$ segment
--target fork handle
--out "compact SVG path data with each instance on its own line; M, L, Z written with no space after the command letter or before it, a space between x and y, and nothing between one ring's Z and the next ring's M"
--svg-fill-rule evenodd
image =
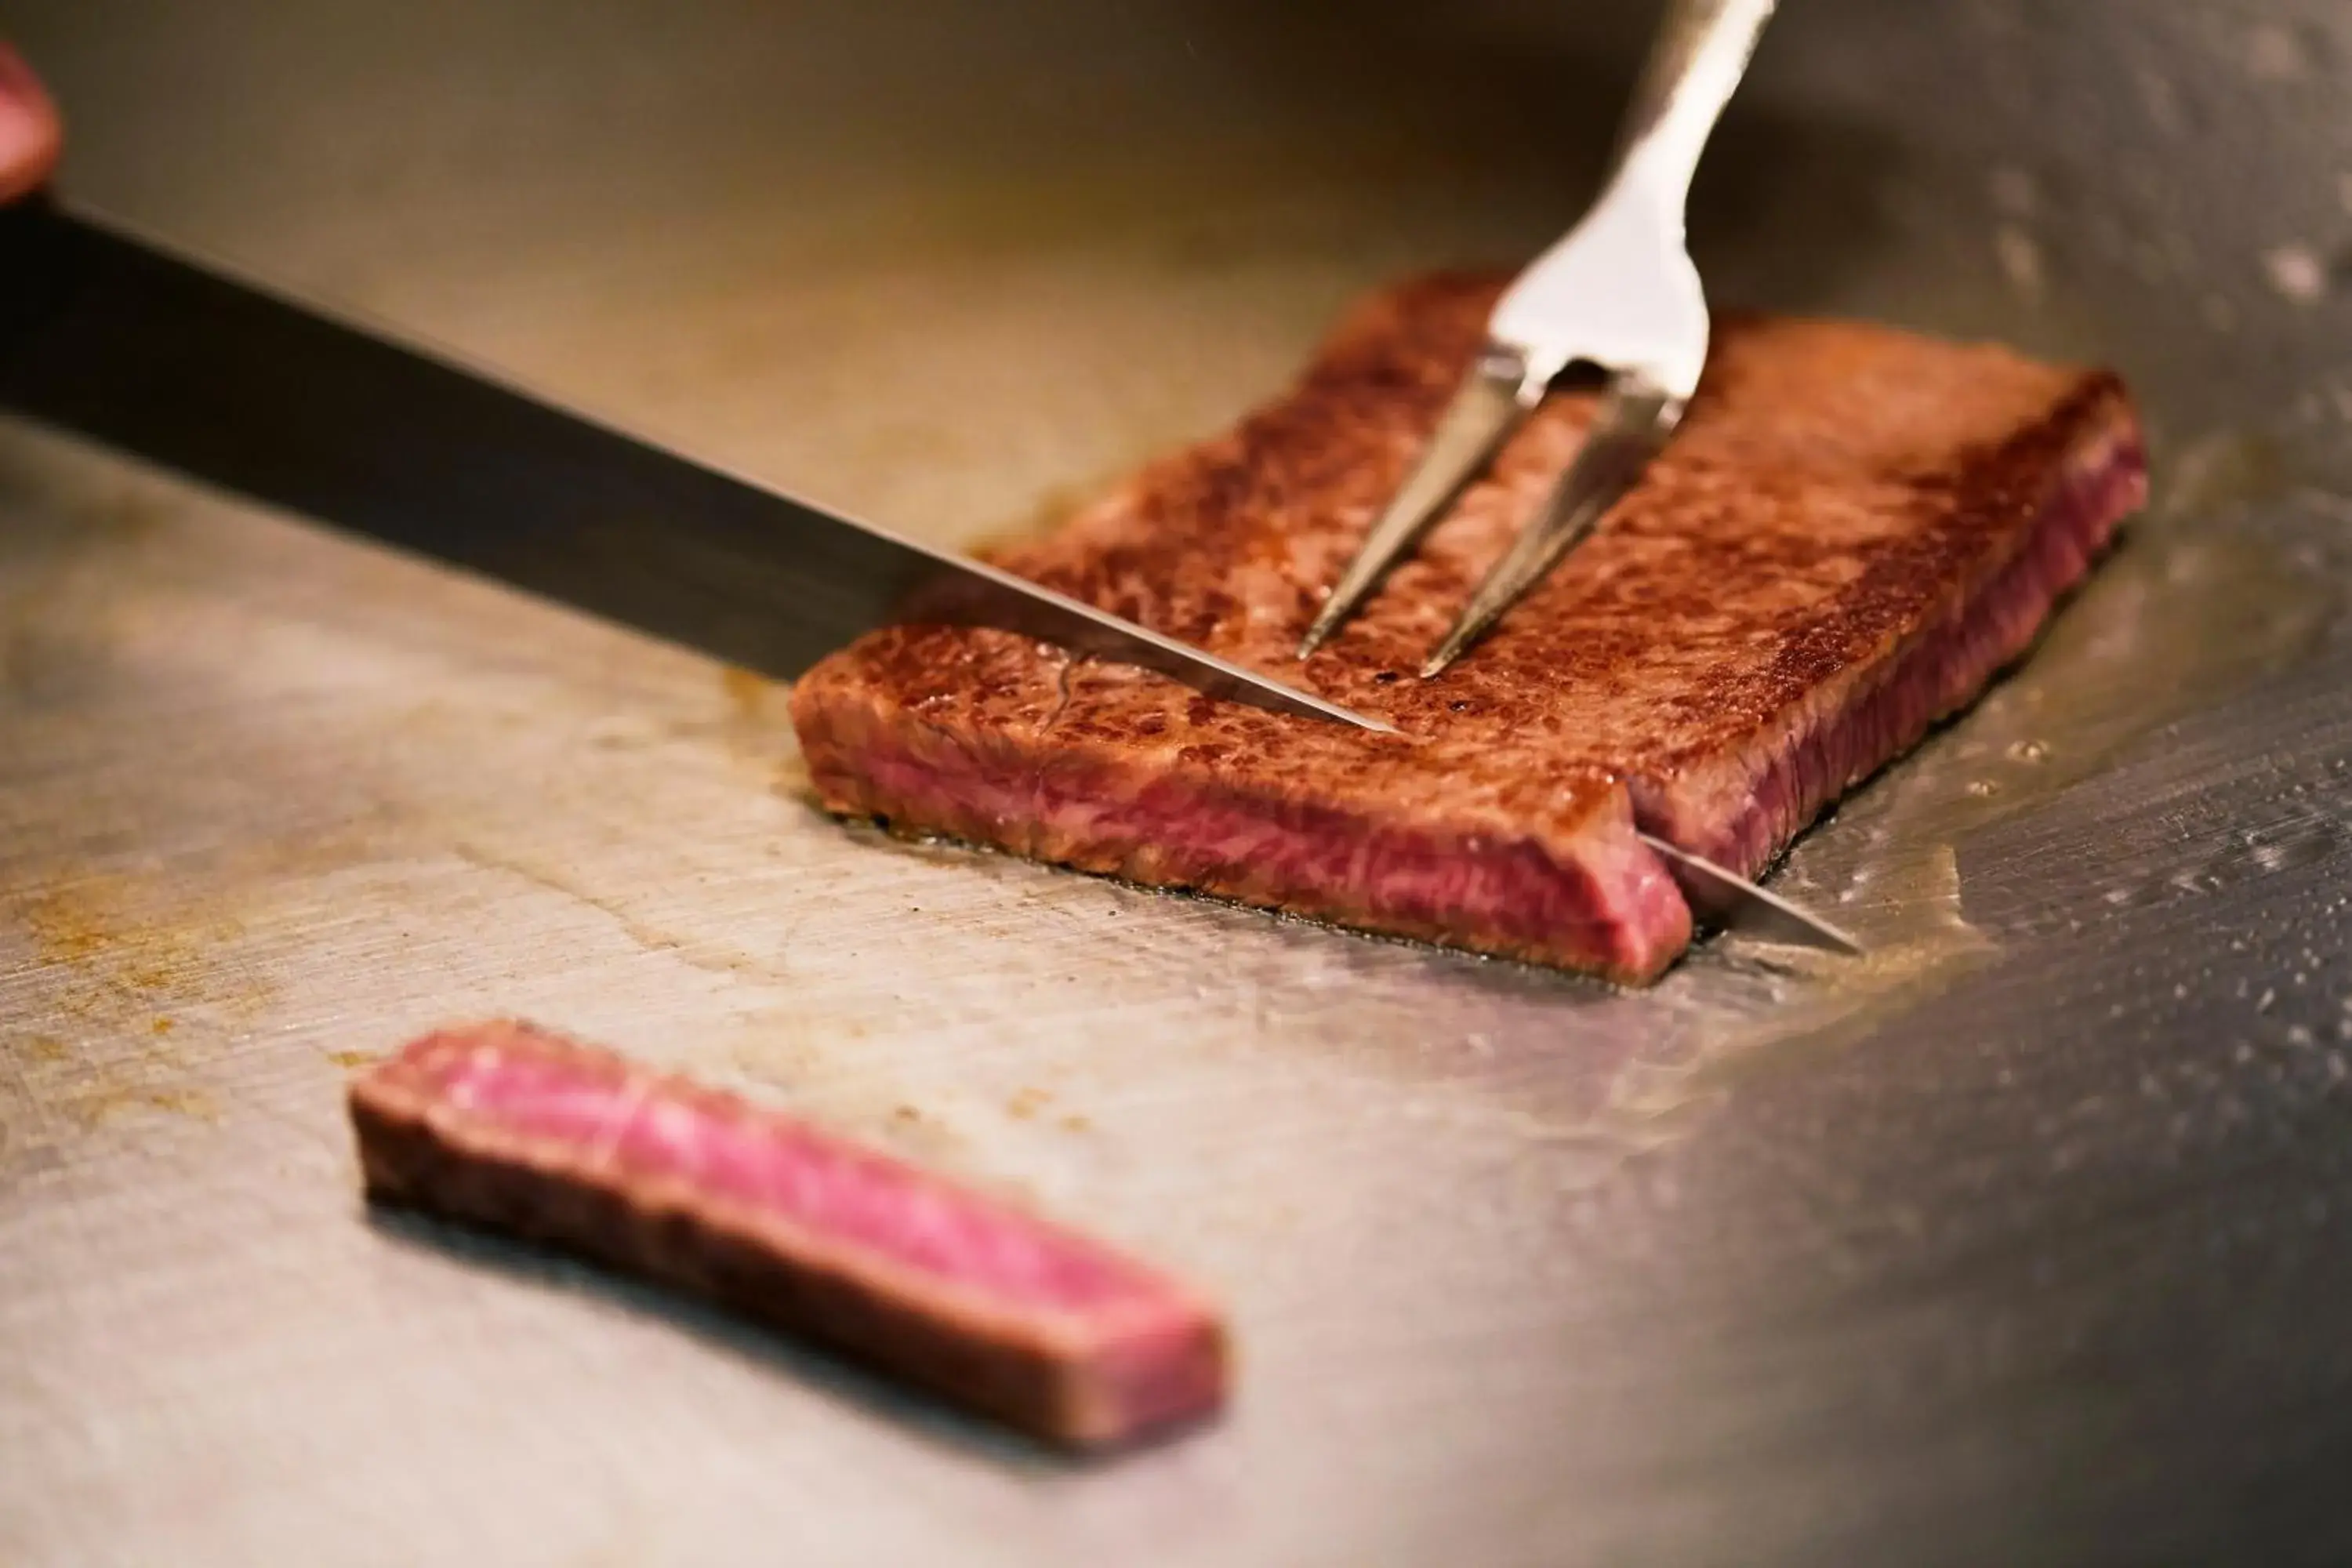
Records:
M1760 33L1775 8L1776 0L1668 0L1666 13L1627 114L1618 165L1621 179L1639 169L1649 178L1668 183L1677 197L1685 195L1705 145L1724 108L1744 74Z

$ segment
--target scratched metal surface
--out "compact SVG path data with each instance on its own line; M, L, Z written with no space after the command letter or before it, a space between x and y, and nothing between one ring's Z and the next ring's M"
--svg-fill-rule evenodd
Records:
M0 1563L1329 1563L2327 1561L2352 1553L2339 1480L2352 1454L2352 655L2342 628L2352 483L2352 22L2337 4L1865 5L1790 5L1700 186L1696 241L1722 298L1876 314L2120 363L2144 392L2163 451L2165 500L2018 677L1802 844L1783 876L1878 945L1858 968L1718 942L1640 996L839 829L799 803L780 695L696 660L15 426L0 431ZM950 540L1015 528L1273 388L1349 292L1419 263L1528 254L1589 189L1643 19L1639 6L1255 7L1235 4L700 7L654 24L635 6L5 1L0 25L49 69L74 119L81 194L662 426L743 467ZM791 1102L1148 1249L1231 1302L1244 1362L1231 1420L1111 1468L1068 1468L718 1319L532 1255L362 1213L338 1095L348 1067L437 1019L520 1012Z

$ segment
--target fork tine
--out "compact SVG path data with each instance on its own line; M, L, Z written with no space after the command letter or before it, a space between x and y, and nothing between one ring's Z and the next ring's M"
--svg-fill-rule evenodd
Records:
M1490 349L1471 371L1441 417L1422 457L1366 536L1299 645L1297 658L1307 659L1369 595L1392 564L1436 519L1544 395L1542 383L1530 384L1524 361L1515 353Z
M1489 629L1512 605L1548 573L1633 485L1680 418L1683 402L1638 379L1622 374L1612 381L1590 435L1535 518L1480 584L1458 619L1422 667L1423 679L1439 674Z

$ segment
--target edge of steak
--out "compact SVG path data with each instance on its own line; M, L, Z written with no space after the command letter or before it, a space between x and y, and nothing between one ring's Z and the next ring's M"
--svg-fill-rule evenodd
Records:
M1186 889L1370 931L1645 982L1668 967L1689 942L1692 910L1635 826L1752 876L1841 792L1909 748L2020 653L2146 489L2137 426L2115 378L1869 324L1727 317L1684 426L1631 495L1466 658L1432 681L1408 673L1557 481L1594 415L1590 393L1551 396L1352 622L1306 665L1290 655L1321 594L1410 466L1479 344L1500 279L1436 276L1376 293L1342 321L1291 390L1223 435L1151 465L1055 534L1005 554L1013 571L1396 724L1393 737L1204 699L1171 680L983 628L914 624L879 630L823 662L795 685L792 710L812 779L825 808L1152 885Z
M1806 692L1751 744L1714 765L1670 777L1638 774L1630 781L1641 826L1685 849L1751 877L1768 867L1784 847L1844 793L1916 745L1935 724L1969 706L1996 675L2028 651L2062 598L2081 582L2126 516L2146 502L2147 484L2145 447L2119 385L2097 377L2049 424L2023 434L2012 449L1987 457L1971 481L1990 495L1961 499L1959 507L2026 504L2034 519L2005 558L1988 563L1975 583L1952 588L1927 621L1877 658L1851 660L1837 678ZM1999 493L2003 479L2017 476L2043 487L2021 498Z
M348 1100L369 1195L546 1242L719 1300L773 1325L806 1334L1043 1438L1079 1448L1114 1446L1209 1414L1223 1402L1227 1371L1225 1332L1216 1314L1181 1285L1103 1245L781 1113L519 1022L497 1021L430 1033L352 1081Z
M793 710L813 782L829 812L938 835L1148 886L1169 887L1390 935L1591 971L1635 983L1659 973L1685 948L1691 933L1691 910L1662 861L1638 840L1623 789L1581 777L1563 781L1548 822L1500 824L1475 812L1430 811L1391 816L1314 787L1312 767L1285 784L1222 774L1215 756L1186 757L1075 733L1060 740L1003 731L946 716L910 724L890 683L847 679L836 670L803 679Z

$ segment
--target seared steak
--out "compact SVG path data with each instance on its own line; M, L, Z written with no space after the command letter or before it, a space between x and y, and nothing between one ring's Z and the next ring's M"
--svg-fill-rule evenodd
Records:
M711 1297L784 1328L806 1333L1048 1440L1083 1447L1113 1444L1213 1411L1224 1394L1224 1339L1218 1318L1180 1285L1099 1245L778 1113L518 1023L491 1023L429 1035L353 1081L349 1099L370 1195L544 1240Z
M1433 681L1411 671L1568 462L1592 415L1591 395L1555 395L1354 623L1303 667L1289 656L1318 598L1412 458L1478 346L1500 279L1440 276L1375 296L1338 328L1294 389L1229 433L1151 466L1053 537L1009 553L1004 563L1055 587L1394 722L1399 738L1210 700L1160 675L1084 660L992 630L913 624L868 636L802 679L793 710L813 778L828 808L1156 885L1181 887L1369 929L1644 981L1669 965L1689 940L1689 908L1634 826L1752 875L1838 795L1915 743L2019 653L2145 491L2141 441L2128 398L2114 377L1861 323L1727 318L1683 430L1631 497L1471 654Z

